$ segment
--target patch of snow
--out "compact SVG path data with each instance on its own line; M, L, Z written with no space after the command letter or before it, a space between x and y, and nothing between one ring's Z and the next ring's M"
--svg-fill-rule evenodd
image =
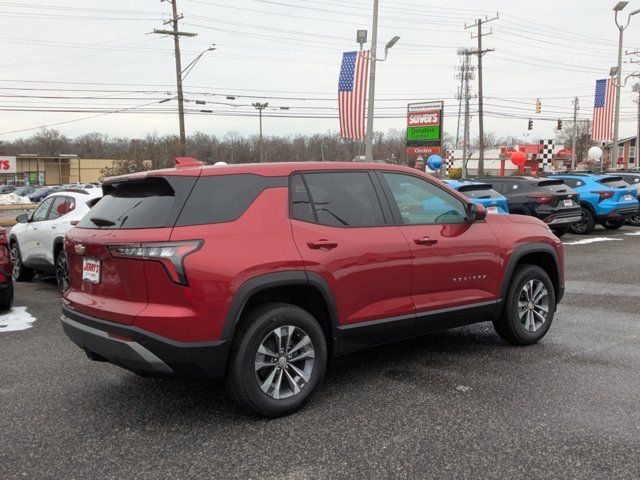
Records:
M36 320L37 319L27 312L27 307L14 307L8 312L0 316L0 333L25 330L31 328Z
M4 194L0 195L0 205L17 205L30 204L31 202L28 197L22 197L14 193L10 193L8 194Z
M625 233L626 236L640 236L640 230L637 230L637 231L630 233Z
M456 391L457 390L464 393L469 392L467 391L471 390L471 387L466 386L462 385L460 385L456 387Z
M619 238L601 237L593 237L595 238L590 238L576 241L572 242L564 242L565 247L566 246L575 245L584 245L598 242L615 241L621 241L623 240Z

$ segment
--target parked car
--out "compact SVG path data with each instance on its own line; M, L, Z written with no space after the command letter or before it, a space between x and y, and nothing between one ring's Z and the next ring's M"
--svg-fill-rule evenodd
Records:
M537 343L547 333L564 290L563 246L540 220L525 216L486 215L486 209L427 174L406 167L360 163L288 163L205 167L195 159L179 159L177 168L115 177L104 182L104 198L66 235L65 246L70 274L70 288L63 294L62 323L66 335L94 360L110 362L144 375L183 375L199 377L225 377L229 394L247 410L265 416L285 415L299 408L316 391L329 357L387 342L475 322L492 321L500 337L517 345ZM428 195L442 200L444 208L426 210L422 202ZM407 183L420 191L420 196L407 195Z
M636 197L640 197L640 172L636 173L628 172L617 172L612 175L621 177L623 181L630 185L632 187L636 189L637 193ZM640 212L629 215L627 218L627 224L635 226L640 226Z
M13 192L16 190L16 186L14 185L0 185L0 194L8 194Z
M26 187L20 187L16 189L13 193L19 196L24 197L28 197L28 196L33 194L36 190L36 188L28 186L29 187L25 186Z
M64 236L74 223L81 219L99 199L99 195L92 195L86 192L59 192L52 194L42 201L38 207L30 214L22 214L16 217L17 224L11 229L9 240L11 254L13 278L17 282L30 281L36 271L43 272L55 272L58 286L61 291L66 291L69 283L66 256L63 246Z
M494 177L478 178L477 181L489 183L499 192L508 198L509 213L533 216L545 222L557 236L561 236L568 232L570 226L581 220L581 213L578 193L567 185L560 178L544 178L524 176L511 176L507 177Z
M596 223L600 223L605 229L614 230L620 228L630 216L637 215L640 205L637 199L637 190L624 181L620 175L592 174L561 174L551 177L562 179L579 193L582 213L582 220L571 227L572 232L579 234L587 234L594 230Z
M494 190L491 184L475 182L467 180L443 180L451 187L462 193L474 202L482 205L487 209L487 213L492 214L509 214L508 201L506 197Z
M12 307L14 291L13 293L12 272L12 266L8 242L5 229L0 229L0 310L6 311Z

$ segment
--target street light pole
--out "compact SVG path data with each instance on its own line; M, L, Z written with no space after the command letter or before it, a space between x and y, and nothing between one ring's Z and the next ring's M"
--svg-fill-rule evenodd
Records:
M614 118L614 125L612 150L610 155L611 169L616 170L618 162L618 145L619 129L620 107L620 98L622 79L622 64L623 40L624 30L630 25L631 17L640 12L640 9L632 11L628 16L626 24L624 26L619 23L618 18L618 14L628 5L629 1L619 1L614 8L616 25L619 30L618 59L616 78L616 94Z
M259 112L259 147L260 163L264 163L263 133L262 118L262 111L268 107L269 103L263 103L257 102L252 104Z
M379 0L374 0L372 33L370 57L370 67L369 90L367 120L367 126L365 144L365 161L369 162L373 161L373 136L374 114L374 103L375 91L377 51L378 16L379 4Z

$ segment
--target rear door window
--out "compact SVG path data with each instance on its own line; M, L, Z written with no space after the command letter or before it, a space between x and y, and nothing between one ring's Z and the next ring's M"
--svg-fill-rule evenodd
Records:
M167 176L169 177L149 177L112 183L103 185L104 197L77 225L81 228L128 229L140 229L169 227L173 226L180 211L197 178L195 177Z
M323 172L321 173L306 173L302 176L298 175L292 178L291 194L292 206L292 218L304 221L311 221L323 225L338 227L363 227L380 226L385 224L385 220L380 202L368 172ZM311 202L311 212L305 202ZM308 193L304 193L305 185L308 189ZM305 181L306 185L300 183Z
M56 196L51 209L49 213L48 220L54 220L59 218L69 213L75 209L75 201L72 197L62 196Z

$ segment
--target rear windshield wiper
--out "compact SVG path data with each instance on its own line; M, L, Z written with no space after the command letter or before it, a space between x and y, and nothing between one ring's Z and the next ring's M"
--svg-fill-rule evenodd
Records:
M113 226L117 224L113 221L108 219L97 217L91 217L90 220L93 223L98 226L103 226L107 227L108 226Z

